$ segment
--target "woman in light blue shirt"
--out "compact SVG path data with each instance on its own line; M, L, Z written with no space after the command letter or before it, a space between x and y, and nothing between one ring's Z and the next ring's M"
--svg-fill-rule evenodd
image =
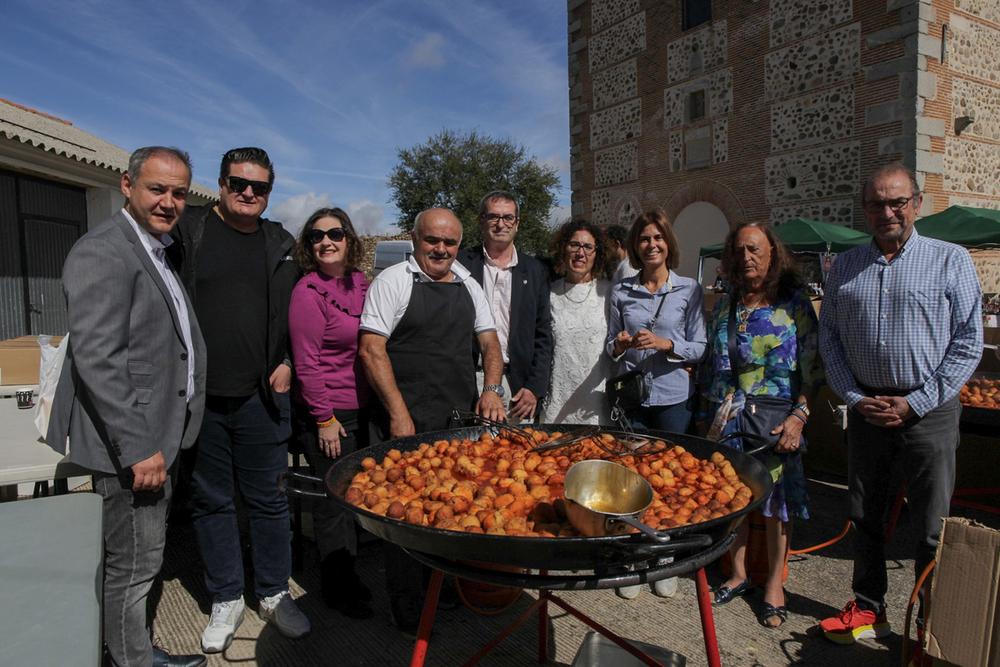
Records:
M702 359L706 349L706 330L702 289L695 280L679 276L673 269L679 265L679 248L670 222L661 210L642 214L635 220L629 233L627 250L631 265L640 270L637 276L620 281L612 288L606 350L615 361L622 360L618 372L624 373L637 368L644 369L649 395L641 408L627 416L634 428L649 428L678 433L687 432L691 414L688 402L694 391L690 369Z

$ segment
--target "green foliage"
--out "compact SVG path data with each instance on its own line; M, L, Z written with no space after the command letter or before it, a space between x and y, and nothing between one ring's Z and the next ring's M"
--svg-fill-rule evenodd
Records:
M463 246L469 247L481 243L482 236L478 223L478 204L483 195L493 190L507 190L516 196L520 205L520 220L516 243L519 249L535 256L548 253L552 232L546 222L555 203L555 191L559 187L555 169L539 164L533 156L528 157L524 148L510 139L499 140L473 132L462 134L449 130L443 130L424 144L398 150L399 162L389 175L389 186L392 191L392 201L401 213L396 225L407 232L412 230L415 217L420 211L434 207L448 208L463 222Z

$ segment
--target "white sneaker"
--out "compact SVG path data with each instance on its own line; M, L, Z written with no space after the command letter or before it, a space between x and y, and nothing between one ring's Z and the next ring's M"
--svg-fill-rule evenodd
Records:
M678 586L678 581L677 577L669 577L655 582L653 585L653 593L660 597L667 598L672 597L676 594Z
M243 621L245 605L243 599L241 598L236 600L219 603L213 603L210 620L202 635L201 643L204 653L216 653L224 651L232 642L235 633Z
M283 591L275 595L261 599L258 612L259 618L275 626L282 635L288 638L296 639L308 634L311 628L310 621L297 607L287 591Z

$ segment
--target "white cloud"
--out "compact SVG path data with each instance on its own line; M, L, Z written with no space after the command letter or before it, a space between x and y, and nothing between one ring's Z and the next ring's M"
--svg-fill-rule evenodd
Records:
M398 233L398 229L382 225L385 212L385 206L375 204L372 200L366 200L351 203L346 209L358 235L384 235Z
M431 68L436 68L445 64L445 59L441 49L444 44L444 39L440 33L433 32L426 35L424 39L413 47L406 57L407 61L406 64L408 69Z
M280 204L272 208L266 216L281 222L290 233L296 235L311 214L320 208L329 208L333 206L326 192L317 196L313 190L308 193L291 196Z

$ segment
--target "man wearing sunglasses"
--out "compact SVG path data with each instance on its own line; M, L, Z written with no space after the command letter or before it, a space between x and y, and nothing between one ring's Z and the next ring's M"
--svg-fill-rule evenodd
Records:
M855 596L840 614L820 623L826 637L836 643L851 643L857 639L886 636L890 631L885 612L886 593L885 536L888 509L897 491L888 484L895 466L901 466L906 482L911 518L916 536L915 567L918 577L934 557L944 516L948 516L953 487L960 412L958 392L976 368L982 351L981 291L969 253L959 246L920 236L913 227L922 201L914 173L899 162L878 169L867 181L862 192L862 204L874 241L840 255L830 271L820 314L820 348L831 387L850 407L848 428L850 517L855 525L853 590Z
M195 454L188 463L194 507L192 517L205 569L205 583L213 598L211 617L201 639L204 652L221 652L227 648L244 617L244 571L235 502L237 484L247 509L255 579L253 588L260 602L258 614L286 637L297 638L309 632L310 624L287 593L291 567L288 502L277 486L277 475L287 468L288 440L291 436L289 393L291 381L288 329L289 300L299 273L290 253L295 240L279 223L263 218L275 173L265 150L250 147L230 150L223 156L220 172L220 201L216 206L189 207L177 227L183 276L205 336L208 353L206 413Z
M478 220L483 236L483 245L460 251L458 258L483 288L496 324L504 365L502 396L509 401L509 417L514 420L533 420L538 406L548 388L552 353L552 342L548 271L538 259L518 253L514 243L519 223L519 206L513 194L497 189L485 195L480 202ZM484 375L480 370L478 377L481 382Z

